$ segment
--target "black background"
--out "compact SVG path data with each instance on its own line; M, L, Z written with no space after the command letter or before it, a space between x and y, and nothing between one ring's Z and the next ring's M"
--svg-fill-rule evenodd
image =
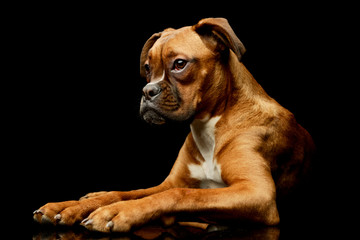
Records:
M309 218L332 223L326 214L332 188L338 188L331 172L338 167L328 127L336 123L342 109L333 105L341 96L334 94L333 82L336 77L337 64L334 60L334 32L338 18L335 9L325 5L317 6L302 4L283 5L270 3L263 5L229 5L222 1L215 4L201 3L196 7L184 2L168 2L160 7L154 6L149 2L119 5L94 4L60 5L23 5L14 7L5 22L9 27L8 68L11 87L5 102L8 109L6 130L10 133L6 138L5 148L11 153L5 158L10 167L3 168L3 176L10 171L13 179L4 183L13 194L9 201L18 200L16 209L22 209L18 215L32 227L32 212L47 202L77 199L85 193L106 190L127 190L150 187L160 183L166 177L189 130L188 125L176 124L158 127L150 126L139 117L139 106L142 88L146 83L139 75L139 57L143 44L154 33L169 27L177 28L195 24L201 19L207 17L225 17L247 49L242 61L269 95L294 113L299 123L307 129L313 137L318 148L318 155L314 162L314 173L312 189L308 192L313 213ZM301 202L294 206L301 209Z

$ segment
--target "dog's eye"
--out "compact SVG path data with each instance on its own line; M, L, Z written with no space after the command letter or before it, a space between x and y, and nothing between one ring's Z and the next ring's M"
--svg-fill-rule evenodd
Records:
M147 75L148 74L150 73L150 68L149 64L145 64L144 67Z
M176 59L174 62L174 64L173 69L177 71L181 70L186 66L187 62L186 60L180 59Z

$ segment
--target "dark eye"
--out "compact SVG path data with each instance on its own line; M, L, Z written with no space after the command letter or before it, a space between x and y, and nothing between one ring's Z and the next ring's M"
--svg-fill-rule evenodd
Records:
M176 59L174 62L173 70L174 68L174 70L179 71L181 70L186 66L187 62L186 60L180 59Z
M148 74L150 73L150 68L149 64L145 64L144 67L147 75Z

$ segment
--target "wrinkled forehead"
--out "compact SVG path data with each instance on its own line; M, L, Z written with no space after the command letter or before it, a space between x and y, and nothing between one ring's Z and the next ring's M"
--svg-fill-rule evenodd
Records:
M153 58L168 58L175 57L178 55L184 55L187 57L192 58L196 56L203 47L204 45L199 35L194 31L193 31L191 27L185 27L178 29L167 29L163 31L161 37L158 39L150 50L148 55L150 60Z

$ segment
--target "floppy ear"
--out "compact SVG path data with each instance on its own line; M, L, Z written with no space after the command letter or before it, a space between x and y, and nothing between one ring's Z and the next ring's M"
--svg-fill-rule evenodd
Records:
M146 42L143 47L140 58L140 75L143 77L145 77L146 73L145 74L144 64L148 56L148 53L150 49L154 44L157 40L161 36L162 32L160 32L152 35Z
M218 39L235 53L240 62L242 56L246 50L242 43L236 35L226 19L224 18L207 18L199 21L193 28L199 35L208 35L210 34L214 36Z

